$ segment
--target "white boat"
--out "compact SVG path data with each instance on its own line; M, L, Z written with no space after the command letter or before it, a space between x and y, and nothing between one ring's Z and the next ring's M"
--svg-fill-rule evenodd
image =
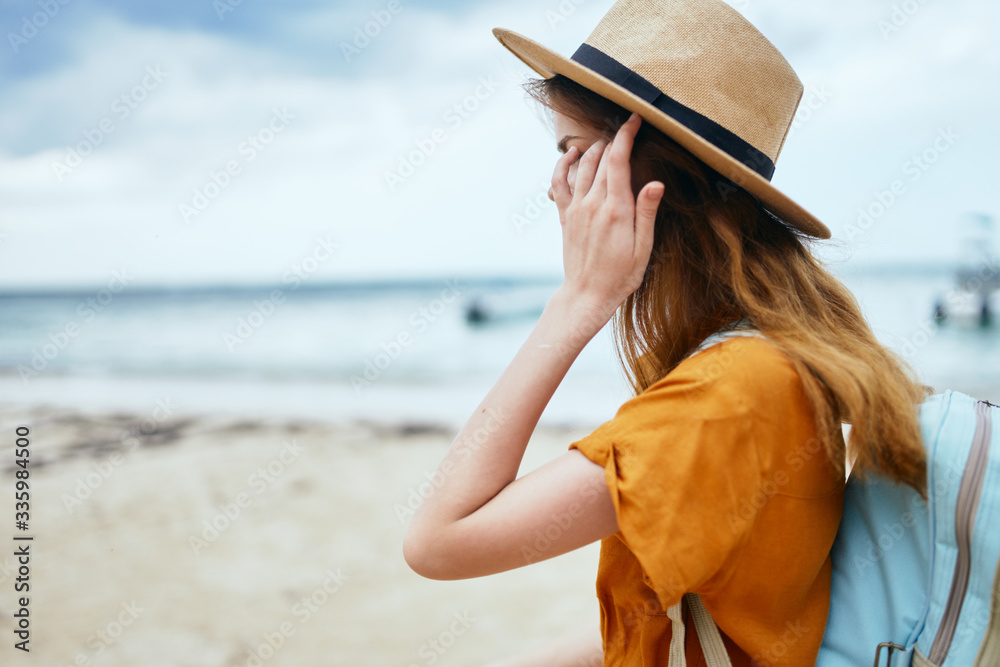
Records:
M965 249L963 261L955 274L956 285L947 295L939 297L934 304L934 317L937 323L956 322L988 327L996 325L1000 312L1000 259L994 250L993 238L994 234L992 217L982 214L971 214L966 218L969 225L969 231L965 239Z

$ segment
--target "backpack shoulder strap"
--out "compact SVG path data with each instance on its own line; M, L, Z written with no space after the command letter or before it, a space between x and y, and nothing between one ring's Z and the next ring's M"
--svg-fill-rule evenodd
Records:
M683 602L687 601L703 653L708 667L733 667L724 645L719 630L699 595L692 593L686 593L681 600L666 611L671 621L671 641L669 651L669 667L686 667L685 644L686 629L683 622L682 609Z
M714 345L735 337L746 336L754 336L763 337L765 336L746 319L735 321L705 338L688 356L688 358Z

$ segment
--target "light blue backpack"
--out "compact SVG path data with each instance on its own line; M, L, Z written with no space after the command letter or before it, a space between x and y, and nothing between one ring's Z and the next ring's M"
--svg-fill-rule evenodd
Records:
M846 486L843 518L832 551L833 568L830 615L816 667L855 667L868 664L902 667L983 667L1000 665L1000 485L1000 427L1000 408L953 391L929 397L920 407L920 422L928 459L928 503L910 488L874 475L864 482L852 478Z

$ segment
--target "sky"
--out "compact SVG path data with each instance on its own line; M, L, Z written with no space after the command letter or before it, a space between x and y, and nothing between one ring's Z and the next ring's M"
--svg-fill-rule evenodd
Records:
M293 268L306 266L309 281L400 280L449 276L561 277L561 239L556 208L545 196L558 153L547 119L519 86L533 73L492 36L494 26L512 29L568 56L581 44L613 3L608 0L420 2L409 1L268 3L245 0L146 2L83 0L0 1L0 290L101 286L125 274L133 286L276 283ZM833 241L817 244L817 253L836 266L949 263L959 257L963 221L972 213L1000 213L995 157L1000 151L996 120L1000 99L1000 4L969 0L813 0L731 0L735 6L775 44L796 70L807 89L772 182L832 228Z

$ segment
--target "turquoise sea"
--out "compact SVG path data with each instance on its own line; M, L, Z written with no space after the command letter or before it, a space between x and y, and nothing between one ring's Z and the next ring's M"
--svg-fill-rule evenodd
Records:
M474 409L524 341L559 280L473 279L458 276L415 282L322 285L292 289L288 285L167 289L131 288L2 294L0 305L0 403L61 404L86 408L138 407L169 396L191 410L294 413L306 416L401 421L459 421ZM940 326L932 319L935 301L958 302L952 270L947 269L878 267L841 271L880 339L908 359L926 382L940 389L952 388L1000 400L1000 326L983 327L974 322L949 321ZM606 327L580 356L542 418L547 422L595 424L607 420L629 395Z

